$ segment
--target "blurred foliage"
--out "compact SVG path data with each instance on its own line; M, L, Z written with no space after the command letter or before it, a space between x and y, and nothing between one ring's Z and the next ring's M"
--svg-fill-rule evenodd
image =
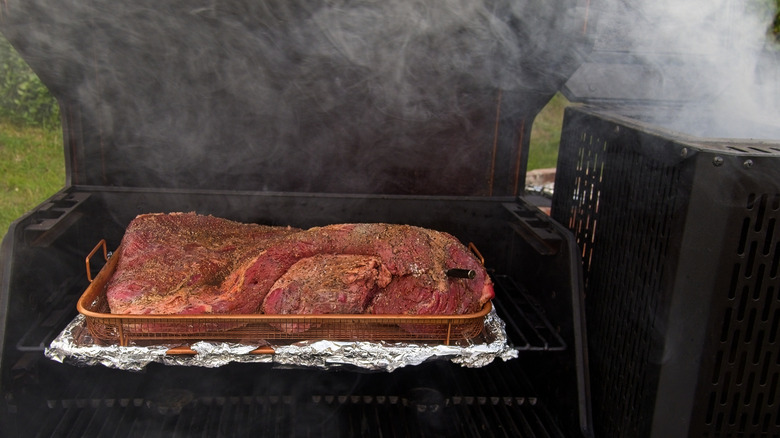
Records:
M52 128L60 124L59 107L56 100L42 83L37 76L5 38L0 37L0 116L5 120L18 123Z
M757 12L763 16L773 17L767 29L767 36L770 41L780 45L780 0L753 0L749 5L757 11Z
M774 19L770 28L770 31L774 38L777 43L780 43L780 0L773 0L774 4Z

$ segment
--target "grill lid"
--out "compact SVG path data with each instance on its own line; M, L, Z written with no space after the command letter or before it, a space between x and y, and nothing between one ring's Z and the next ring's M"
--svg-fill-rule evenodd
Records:
M325 192L497 195L516 192L522 186L525 158L521 153L534 116L577 66L577 49L585 15L577 0L537 1L462 1L437 4L422 0L366 1L275 0L254 1L142 1L10 0L3 7L2 30L58 99L63 110L69 178L72 184Z
M739 138L777 138L780 128L780 49L770 45L767 35L773 12L771 7L759 8L737 0L693 0L682 2L675 0L595 0L586 32L593 48L585 60L566 82L563 92L570 101L591 104L696 136Z

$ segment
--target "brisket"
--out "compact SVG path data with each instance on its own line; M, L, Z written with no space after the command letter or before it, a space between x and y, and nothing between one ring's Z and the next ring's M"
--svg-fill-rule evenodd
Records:
M298 231L290 228L246 224L192 213L142 214L131 222L124 235L119 253L119 261L112 277L107 284L107 298L112 314L156 314L255 313L262 300L250 291L238 290L226 290L220 287L227 275L263 248L283 236Z
M274 283L263 304L263 312L271 314L355 314L364 313L378 289L386 286L392 279L390 272L383 266L381 260L375 256L322 254L302 259L296 263Z
M107 287L108 301L113 313L153 314L202 313L363 313L388 314L459 314L476 312L493 297L492 283L478 260L455 238L449 234L407 225L373 224L338 224L304 230L239 223L208 216L176 213L168 215L156 214L139 216L130 224L123 239L117 268ZM473 279L451 278L444 273L451 268L471 269L477 272Z
M250 263L250 269L266 274L259 281L265 283L260 289L270 289L271 285L299 260L319 254L337 254L370 255L378 257L392 276L390 283L378 291L366 312L377 314L460 314L476 312L493 296L492 284L486 272L474 255L455 238L449 234L415 226L375 223L371 224L340 224L313 228L289 235L269 247ZM474 269L477 273L474 279L447 278L445 271L452 268Z

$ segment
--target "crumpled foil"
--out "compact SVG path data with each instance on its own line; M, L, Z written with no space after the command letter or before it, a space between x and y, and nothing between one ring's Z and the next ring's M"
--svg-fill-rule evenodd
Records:
M221 342L198 342L188 346L197 353L193 355L179 355L165 354L169 349L178 346L172 344L149 346L137 346L97 345L88 334L84 315L78 315L54 340L45 352L46 357L59 362L79 366L103 365L112 368L137 371L154 362L170 365L211 367L219 367L231 362L250 363L272 363L279 367L308 367L326 369L350 367L375 371L392 371L401 367L417 365L430 360L449 360L462 366L475 368L484 366L499 358L505 361L518 357L518 351L508 344L504 323L492 309L485 319L483 335L478 338L485 342L466 345L433 345L406 343L331 341L325 340L300 342L290 345L272 345L274 354L249 354L260 346Z

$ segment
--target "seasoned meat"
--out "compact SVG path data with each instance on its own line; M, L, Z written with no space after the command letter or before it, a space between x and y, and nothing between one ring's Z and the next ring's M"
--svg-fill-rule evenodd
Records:
M122 241L119 261L112 277L107 284L107 298L112 314L157 314L256 313L263 298L248 290L227 290L222 287L225 278L245 261L255 257L258 251L284 236L300 230L284 227L275 227L240 223L224 219L190 213L148 214L137 216L128 226Z
M375 224L338 224L304 230L238 223L213 217L179 213L167 215L157 214L139 216L129 226L123 239L119 261L113 277L108 284L108 300L113 313L153 314L291 312L318 312L325 309L326 303L342 302L334 311L356 310L379 314L458 314L478 311L494 294L491 280L479 262L459 241L449 234L407 225ZM444 273L451 268L473 269L476 273L473 279L450 278ZM340 294L335 290L344 287Z
M385 287L390 282L392 277L379 258L374 256L320 254L312 257L304 258L294 264L275 282L264 301L263 308L264 313L277 314L357 314L364 313L378 289Z

